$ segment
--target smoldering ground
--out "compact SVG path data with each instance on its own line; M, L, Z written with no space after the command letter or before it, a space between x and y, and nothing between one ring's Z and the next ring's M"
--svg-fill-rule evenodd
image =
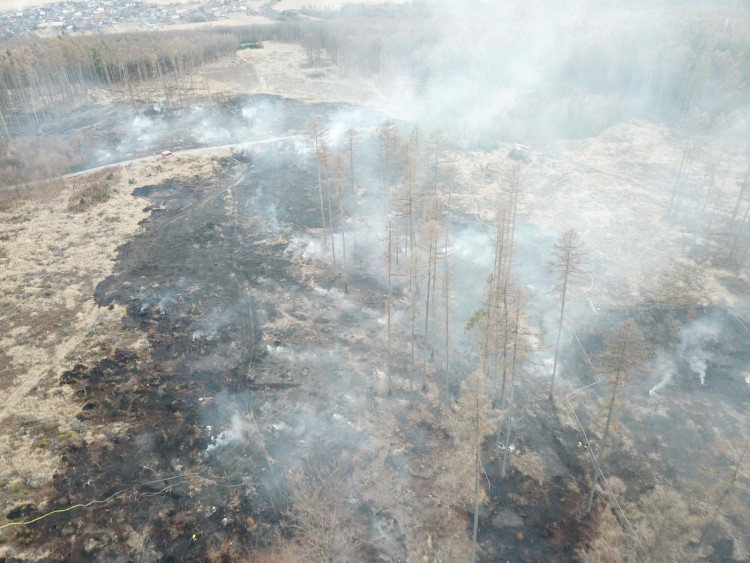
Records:
M464 330L469 319L485 306L487 279L492 270L495 212L507 191L506 172L517 164L506 157L512 141L533 142L516 229L512 272L527 294L526 320L536 348L523 365L515 455L525 456L506 481L497 474L494 440L486 441L480 457L494 462L486 474L489 494L480 522L482 555L536 559L563 555L590 542L576 513L582 489L565 475L586 473L588 459L574 450L582 428L563 424L555 410L541 407L537 397L547 386L559 308L555 276L546 269L550 250L565 228L578 227L590 252L586 275L574 282L565 314L559 376L564 393L591 384L576 412L592 439L598 436L605 385L596 386L593 362L607 330L632 315L657 350L650 374L628 389L617 458L604 468L627 484L620 500L636 505L656 478L695 477L701 452L721 436L741 434L746 346L731 318L704 309L705 291L669 309L642 296L650 275L657 279L674 252L703 265L716 239L704 235L696 213L665 216L685 132L693 117L706 128L701 156L715 149L717 133L737 131L746 107L741 87L712 98L704 87L679 86L699 77L682 71L695 52L673 49L690 27L671 28L679 12L631 7L472 2L468 7L439 4L422 23L438 32L415 50L390 40L382 56L396 86L379 102L401 119L393 127L405 141L420 124L424 141L438 127L448 132L445 151L420 168L421 181L438 183L450 221L440 245L449 262L446 307L439 296L431 305L438 322L427 317L425 294L410 286L404 214L384 202L403 190L405 142L398 145L388 171L376 129L382 113L261 96L241 98L222 107L174 111L153 107L137 117L123 111L102 127L118 130L93 158L102 163L150 152L292 135L296 138L247 149L215 163L215 178L152 185L135 191L153 206L141 233L120 251L115 273L96 290L99 304L126 304L125 328L142 332L148 345L141 356L120 351L95 366L78 366L63 378L85 404L81 416L92 423L125 419L130 426L105 447L84 444L68 452L70 467L55 485L65 494L86 489L100 497L137 479L190 471L189 487L150 487L128 523L112 509L106 514L122 532L86 550L92 535L81 521L65 521L81 531L67 553L73 558L94 551L114 555L124 536L144 534L153 557L205 558L217 551L248 556L302 533L293 516L295 476L334 461L348 467L338 496L353 527L366 530L364 558L402 559L423 549L450 559L445 522L459 522L458 546L467 544L466 506L432 487L455 467L464 468L472 456L450 461L455 443L437 413L457 413L462 380L479 366L477 334ZM353 186L342 189L343 210L319 202L333 187L324 169L324 190L318 184L319 157L305 134L312 116L328 126L330 149L346 152L346 129L357 127ZM686 199L699 210L705 164L701 159L689 175ZM733 169L717 224L723 229L743 173ZM386 241L389 219L397 225L395 277L387 279ZM392 373L386 374L387 307L392 306ZM530 511L521 492L545 508ZM693 426L682 452L685 420ZM390 281L393 303L385 303ZM423 270L415 285L424 288Z

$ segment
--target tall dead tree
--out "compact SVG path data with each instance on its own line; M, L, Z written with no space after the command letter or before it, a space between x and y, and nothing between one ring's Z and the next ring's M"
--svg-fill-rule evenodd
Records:
M416 227L422 197L417 179L416 162L412 146L407 152L400 192L397 195L395 202L397 216L405 222L405 237L408 259L407 264L409 280L410 310L410 324L411 328L410 347L410 385L412 389L415 376L415 360L416 324L418 297L420 292L419 281L419 254L417 246Z
M611 389L611 395L608 403L606 420L598 457L592 452L594 468L592 478L592 483L586 508L586 512L591 512L596 486L601 474L601 462L605 455L616 401L618 394L635 375L647 373L646 362L650 355L645 344L643 334L631 318L615 328L605 342L603 353L595 357L595 364L599 366L602 373L610 376L609 385Z
M730 222L730 232L734 226L742 205L745 199L745 195L748 187L750 187L750 164L749 162L745 173L742 185L735 204Z
M490 394L489 382L481 370L474 370L461 383L458 399L453 408L448 409L443 421L453 439L445 446L452 451L447 458L449 466L437 476L435 489L444 491L452 503L463 505L473 504L472 561L476 560L480 502L486 497L482 484L483 466L481 456L481 446L485 439L493 430L493 414L489 398ZM478 327L470 322L466 328L472 330Z
M379 152L378 156L381 179L381 199L384 211L385 211L388 199L388 195L394 178L396 167L397 157L397 153L402 143L401 137L396 129L395 124L391 121L386 121L380 125L376 131Z
M353 202L355 197L355 155L358 149L359 144L357 130L350 126L345 133L345 142L344 151L347 155L349 160L350 197Z
M443 296L444 320L444 347L443 364L446 406L450 404L449 372L450 356L450 313L451 289L449 271L449 247L450 217L449 213L446 213L443 240Z
M515 165L508 173L503 184L502 199L497 212L497 224L494 245L494 255L493 270L490 276L487 301L488 313L486 321L489 338L487 342L487 354L493 356L495 390L495 402L501 405L505 399L505 392L508 376L509 333L507 329L509 325L509 301L512 292L509 287L511 276L515 236L515 229L518 204L522 188L522 170L520 165ZM500 388L498 397L498 384Z
M493 380L493 402L502 404L505 390L507 373L504 366L507 358L508 334L507 330L508 322L508 270L507 266L509 248L506 242L508 237L507 226L508 217L505 207L501 207L497 214L497 220L496 233L493 247L494 253L493 269L488 280L488 290L486 300L485 337L483 354L485 361L485 369L489 371L492 364ZM500 374L502 370L502 387L500 387Z
M711 229L716 212L721 200L732 163L732 158L731 153L727 159L727 163L723 173L721 183L714 199L711 214L709 218L707 226L707 230Z
M549 396L549 400L553 400L555 378L557 371L561 336L569 281L574 277L582 273L581 266L584 255L584 246L577 231L569 228L555 244L552 256L547 265L549 271L557 274L559 280L555 289L559 292L561 305L555 349Z
M332 258L332 264L335 272L336 266L335 235L334 226L334 221L332 209L331 187L327 180L324 184L328 210L328 217L330 234ZM324 177L328 180L329 174L329 169L330 147L326 139L324 138L321 144L321 149L319 154L319 158L324 172Z
M309 122L308 135L313 143L315 154L317 178L319 193L321 216L324 244L328 233L325 212L325 202L323 189L322 172L322 168L327 148L327 144L326 140L327 132L323 124L314 118ZM335 251L333 255L335 265Z
M513 428L513 412L515 396L515 384L521 360L527 355L528 349L526 337L522 324L525 312L526 298L523 289L519 287L514 289L510 311L512 311L508 330L510 334L511 348L510 359L508 367L511 375L510 394L506 416L505 438L501 468L501 478L505 478L510 446L510 441Z
M387 301L386 305L387 313L387 365L388 395L392 395L392 313L393 305L392 286L393 264L393 244L394 244L392 220L389 219L387 226L387 247L386 251L387 271Z
M345 155L339 153L335 153L333 158L332 169L332 181L334 189L335 198L338 202L339 220L341 234L342 256L342 271L344 279L344 292L348 294L348 280L346 250L346 219L344 209L344 204L345 192L344 188L347 178L347 163Z
M679 213L681 202L688 182L693 160L696 150L696 144L694 139L691 135L686 142L681 161L675 180L667 212L667 216L672 217L676 217Z
M424 332L425 341L429 343L431 361L434 360L434 325L430 331L430 319L434 321L435 297L435 291L437 284L436 270L439 251L438 246L441 235L440 217L442 210L438 199L432 198L426 205L422 223L421 236L423 243L426 247L427 263L427 283L425 299ZM427 365L427 353L425 349L424 358L424 368L426 373Z
M430 171L429 178L429 184L431 188L433 197L437 197L440 184L441 170L444 153L447 145L447 138L444 133L438 130L434 132L429 136L428 143L428 149L430 161L429 166Z

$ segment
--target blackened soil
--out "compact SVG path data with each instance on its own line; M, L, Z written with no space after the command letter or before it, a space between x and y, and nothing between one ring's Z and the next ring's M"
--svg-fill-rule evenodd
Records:
M251 413L257 396L284 392L297 385L292 382L263 384L264 353L261 325L269 304L259 311L255 297L261 279L284 280L285 286L295 287L286 250L290 229L304 227L314 215L314 201L302 187L311 180L295 154L281 146L268 153L245 155L242 162L228 160L216 178L187 182L169 181L135 190L151 211L139 235L119 249L116 272L97 287L96 298L100 305L125 304L124 328L145 334L149 347L141 351L112 350L108 357L91 366L80 364L62 375L60 384L72 386L82 408L78 417L104 429L127 424L127 432L112 432L106 439L71 442L64 455L65 469L54 478L57 500L51 509L67 507L84 499L112 499L41 521L38 534L54 544L56 557L66 560L130 561L135 553L125 544L142 545L142 558L168 561L205 560L207 549L222 551L220 546L231 541L235 555L270 544L278 533L275 529L285 507L279 479L271 475L268 454L245 442L240 457L215 455L207 462L207 450L219 433L206 428L206 406L218 393L239 393ZM30 506L17 516L35 515Z
M485 465L486 477L490 482L488 502L480 508L481 525L478 536L478 552L480 561L568 561L575 558L575 549L586 541L589 534L588 522L581 519L580 509L586 502L579 485L571 476L586 475L589 471L585 454L577 451L574 445L580 437L575 431L560 424L554 412L539 407L533 416L521 414L513 440L518 452L533 452L544 466L545 482L540 483L525 473L511 467L505 478L500 477L500 460L494 459L496 445L493 437L484 444L485 458L489 460ZM474 507L467 507L472 518Z

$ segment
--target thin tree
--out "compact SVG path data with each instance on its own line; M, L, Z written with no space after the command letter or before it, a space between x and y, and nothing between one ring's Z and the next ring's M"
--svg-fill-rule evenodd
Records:
M357 201L356 196L355 163L355 154L357 153L359 145L359 137L357 131L353 127L349 127L345 133L345 145L343 151L348 157L349 161L349 176L350 186L349 201L351 206L350 213L356 211L356 205ZM357 246L356 229L352 234L353 244L356 252Z
M507 330L508 322L508 269L506 265L509 258L506 242L508 236L507 227L507 214L504 206L497 213L497 220L496 234L493 246L494 252L493 269L489 277L486 304L487 314L485 320L485 327L486 338L484 344L485 367L488 371L493 363L493 402L503 404L507 373L504 366L507 358L508 334ZM502 371L502 387L498 398L498 392L500 381L500 371Z
M333 214L332 209L330 184L326 183L325 186L326 197L328 209L328 216L330 231L332 258L332 263L335 271L336 265L335 238ZM326 139L324 138L321 143L321 147L318 158L322 165L326 179L329 175L328 164L330 148Z
M505 478L509 452L511 435L513 427L513 410L514 406L516 374L517 374L520 361L526 356L528 348L526 341L526 336L523 331L522 324L526 300L523 289L519 287L514 290L511 308L512 312L512 319L509 328L512 351L510 356L509 369L511 375L510 392L506 421L505 441L503 451L503 457L501 467L501 478Z
M595 358L595 363L600 366L602 372L611 376L610 382L611 392L607 410L607 415L598 458L592 451L594 468L592 478L592 483L586 508L586 512L591 512L596 486L601 474L601 460L605 456L616 401L618 394L635 375L647 373L647 369L645 363L649 356L642 333L631 318L615 328L605 342L603 352Z
M734 207L730 221L730 232L733 230L736 222L736 219L740 211L742 205L744 201L746 192L748 187L750 187L750 163L749 163L744 176L743 182Z
M437 284L436 275L436 270L438 255L438 244L441 230L440 219L441 210L440 203L436 198L432 198L426 206L422 224L422 236L423 244L427 246L427 284L425 302L424 331L425 340L429 343L431 358L434 359L434 336L435 330L430 330L430 314L434 311L435 289ZM424 355L424 368L426 374L427 364L427 350Z
M696 144L694 139L691 135L686 142L681 161L677 174L668 206L667 215L676 217L679 213L680 206L689 178L694 156L696 151Z
M444 320L444 344L443 367L444 372L446 405L450 405L449 371L450 357L450 306L451 296L449 270L449 262L448 258L449 246L450 218L449 213L446 213L444 232L443 265L443 306L445 315Z
M549 400L553 400L555 378L557 371L561 336L569 281L573 277L582 273L581 266L584 256L584 246L577 231L569 228L555 244L552 256L547 265L549 271L557 274L559 280L556 288L560 295L561 304L552 373L550 387Z
M474 370L461 383L459 396L455 408L450 410L445 420L450 433L453 437L452 445L455 452L449 457L457 463L438 478L439 487L446 487L452 495L456 495L455 502L463 504L473 503L472 561L476 561L477 543L479 524L479 507L484 495L482 484L483 465L481 458L481 446L486 436L492 432L493 428L489 383L481 370ZM475 331L482 326L474 316L466 325L466 331ZM473 481L473 488L468 484Z
M474 331L477 335L478 345L480 352L480 369L475 372L466 383L468 389L470 383L474 383L472 393L474 401L473 434L474 442L473 446L474 452L475 473L474 504L471 562L476 562L476 548L479 520L481 449L480 424L480 399L484 399L481 389L485 379L485 372L483 368L481 351L483 347L482 343L486 336L481 329L482 325L481 321L486 314L486 310L480 309L470 318L465 327L466 332ZM461 397L464 399L464 392Z
M344 209L344 202L345 192L344 187L347 177L347 164L345 156L340 153L335 153L333 160L333 171L332 180L335 192L335 197L338 203L339 219L341 232L342 254L342 268L344 280L344 292L348 294L348 277L346 265L346 225Z
M418 214L418 206L421 202L422 198L419 188L416 175L416 159L410 146L406 159L406 164L401 185L401 191L397 196L395 203L398 216L406 221L406 247L409 259L407 263L409 280L411 337L410 342L410 386L412 391L415 375L415 358L416 324L418 297L420 292L419 281L419 265L415 225Z
M325 147L325 139L327 132L324 125L314 118L309 122L308 135L313 142L315 151L317 182L319 190L320 205L322 226L324 235L323 236L325 242L327 233L325 213L325 209L321 169L322 153Z
M349 127L345 133L345 144L344 151L347 155L349 159L350 194L353 199L355 196L355 158L354 158L359 146L358 139L358 133L353 127Z
M402 140L396 129L395 124L391 121L386 121L377 128L376 137L378 141L380 170L381 176L381 198L384 211L387 203L389 189L393 180L396 159L396 154L402 142Z
M393 229L392 220L389 219L387 226L387 248L386 252L387 264L387 340L387 365L388 395L392 395L392 310L393 306L392 289L393 251Z

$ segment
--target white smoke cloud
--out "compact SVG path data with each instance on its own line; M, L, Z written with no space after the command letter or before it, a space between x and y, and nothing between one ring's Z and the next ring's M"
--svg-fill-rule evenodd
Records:
M662 374L659 382L649 391L649 395L654 395L672 382L681 362L685 364L694 375L698 377L701 385L705 384L708 363L712 358L712 353L706 346L720 337L722 325L716 318L698 318L681 329L679 344L673 355L669 355L665 352L659 352L654 364L654 372Z

